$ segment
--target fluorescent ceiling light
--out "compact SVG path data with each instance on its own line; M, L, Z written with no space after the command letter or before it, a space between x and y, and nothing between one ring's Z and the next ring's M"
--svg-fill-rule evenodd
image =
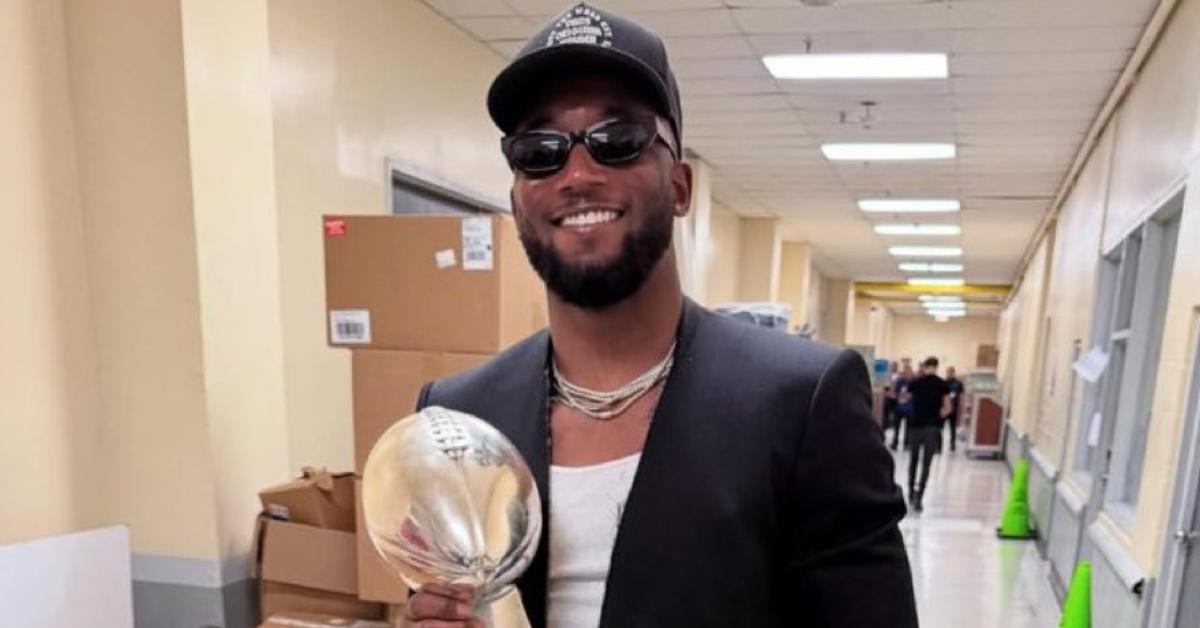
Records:
M942 236L951 236L961 234L961 227L953 224L905 224L888 223L875 225L874 229L876 233L883 235Z
M962 297L957 295L921 295L917 298L922 302L927 303L955 303L957 304L962 303Z
M946 322L939 319L946 318L957 318L966 316L966 311L950 311L942 312L940 311L935 313L930 313L931 316L934 316L935 320L939 320L939 322Z
M932 311L937 310L945 311L946 310L965 310L967 306L962 302L952 303L954 302L928 302L922 304L926 310Z
M867 53L863 54L796 54L763 56L763 62L774 78L815 80L826 79L928 79L949 78L948 56L943 53Z
M934 316L934 320L939 323L945 323L949 322L950 318L949 316L939 314Z
M921 213L954 212L960 211L961 207L960 201L953 199L863 199L858 201L859 209L866 212L907 213Z
M899 263L899 271L912 273L943 272L947 273L962 272L963 268L963 264L934 263L912 262Z
M872 161L953 159L956 155L956 145L952 143L828 143L822 145L821 150L828 160Z
M965 285L963 278L910 278L907 285L914 286L932 286L959 287Z
M888 249L891 255L899 257L961 257L963 253L962 247L942 246L893 246Z

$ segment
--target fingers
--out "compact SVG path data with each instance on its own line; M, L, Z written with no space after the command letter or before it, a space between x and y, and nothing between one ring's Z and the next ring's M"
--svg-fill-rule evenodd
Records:
M408 628L485 628L484 622L478 619L470 619L465 622L461 621L425 620L412 620L407 624Z
M420 591L413 595L405 606L405 615L411 625L423 628L462 628L473 624L466 623L471 619L472 603L474 595L473 589L457 585L428 584L422 587Z

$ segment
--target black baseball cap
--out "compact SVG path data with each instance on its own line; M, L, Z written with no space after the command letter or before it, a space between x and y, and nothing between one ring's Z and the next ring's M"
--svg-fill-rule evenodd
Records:
M510 134L556 77L596 73L614 77L646 98L649 104L670 123L678 146L682 146L682 118L678 87L669 63L666 49L661 37L630 19L581 2L568 9L536 33L494 80L488 92L487 105L492 120L506 134Z

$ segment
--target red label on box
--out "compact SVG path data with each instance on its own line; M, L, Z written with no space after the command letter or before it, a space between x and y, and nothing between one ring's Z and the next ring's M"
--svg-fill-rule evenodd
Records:
M325 219L324 224L325 236L338 236L346 234L346 223L345 219Z

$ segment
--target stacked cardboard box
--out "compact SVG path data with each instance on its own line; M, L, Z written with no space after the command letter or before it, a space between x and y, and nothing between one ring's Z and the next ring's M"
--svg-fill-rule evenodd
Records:
M527 262L513 222L506 216L328 216L324 219L327 316L329 344L352 349L353 420L356 471L360 473L375 442L389 426L413 412L423 384L480 365L508 346L547 325L544 288ZM401 604L407 599L407 589L377 555L363 527L359 505L357 546L358 594L362 600Z
M357 575L358 571L354 508L354 474L337 475L306 469L302 478L260 492L263 512L258 521L256 563L260 587L260 602L262 617L267 618L283 613L317 613L371 620L383 618L384 608L380 603L359 600Z

